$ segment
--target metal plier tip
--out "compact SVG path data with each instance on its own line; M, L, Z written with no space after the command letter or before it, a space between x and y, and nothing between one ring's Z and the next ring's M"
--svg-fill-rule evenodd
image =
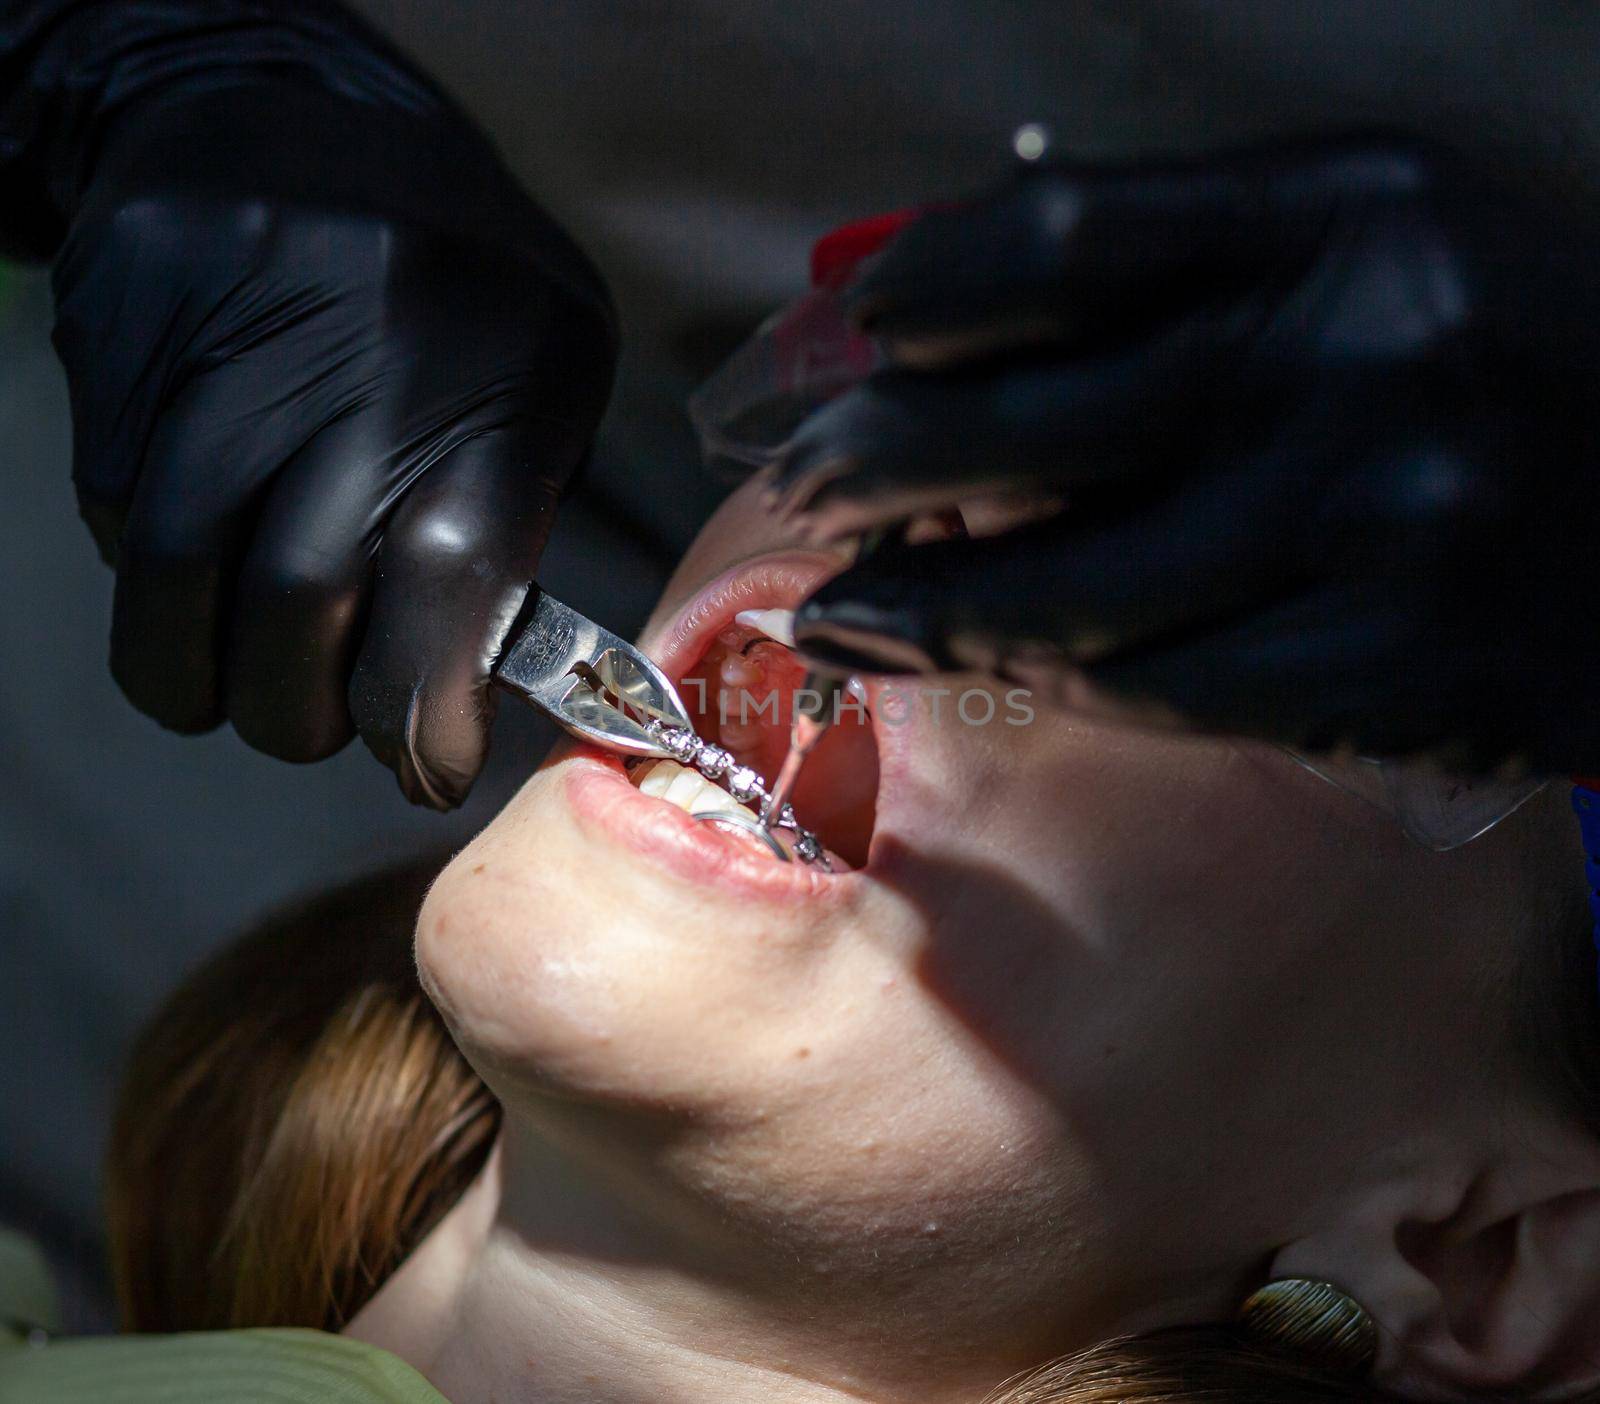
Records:
M665 758L670 755L646 725L652 719L672 728L695 728L673 684L639 649L542 591L527 625L503 655L493 674L496 683L544 711L570 734L604 748L632 756Z

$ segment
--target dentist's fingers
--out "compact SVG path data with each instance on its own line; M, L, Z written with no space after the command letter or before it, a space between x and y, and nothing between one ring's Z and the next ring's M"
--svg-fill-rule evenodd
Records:
M1186 631L1208 630L1291 589L1309 565L1296 549L1291 519L1297 502L1292 490L1275 500L1251 494L1248 474L1223 475L1175 487L1132 514L1069 514L985 539L960 539L919 546L885 543L851 569L829 581L796 613L795 639L802 653L833 666L897 672L984 670L1006 675L1017 658L1054 660L1061 668L1087 665Z
M797 431L771 487L778 510L801 519L817 538L830 539L952 505L961 498L1011 490L1067 492L1089 484L1146 480L1183 468L1209 410L1204 392L1212 363L1169 340L1128 354L1078 362L1009 363L959 374L920 374L902 370L884 371L815 412Z
M380 761L394 770L408 799L442 809L460 804L484 763L495 699L489 676L535 575L555 514L557 497L583 452L587 437L566 423L523 421L477 434L462 443L413 485L387 524L378 557L372 608L350 686L350 708L362 738Z
M395 441L392 406L375 401L323 428L282 470L262 508L236 584L224 679L226 711L240 737L252 747L285 760L308 763L335 753L356 734L348 699L349 680L371 603L375 550L390 502Z
M962 360L1003 347L1048 342L1064 350L1108 349L1246 288L1279 268L1299 265L1322 237L1331 214L1340 207L1414 198L1425 169L1417 148L1399 137L1329 143L1316 152L1259 150L1233 157L1119 167L1050 162L1026 168L1001 186L969 202L930 210L900 232L847 291L847 305L860 325L883 339L895 357L924 366Z
M296 452L304 432L297 414L286 410L295 400L291 370L276 354L247 355L197 376L164 408L152 432L125 517L113 526L108 515L102 545L113 554L117 571L110 644L110 669L131 703L166 727L184 734L210 730L224 719L223 664L237 572L249 543L254 513L284 462ZM244 392L269 375L286 388L270 402Z

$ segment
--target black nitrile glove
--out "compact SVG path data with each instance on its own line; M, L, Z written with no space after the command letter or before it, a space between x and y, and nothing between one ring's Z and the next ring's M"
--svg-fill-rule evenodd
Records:
M359 732L413 800L445 808L461 801L483 764L493 697L487 678L537 569L560 491L584 456L609 392L615 353L614 315L599 276L561 230L520 191L477 127L375 35L333 4L185 0L156 3L57 3L0 6L0 249L55 258L56 342L71 388L76 483L82 512L117 576L111 647L112 672L135 705L175 731L200 732L229 719L248 744L288 760L318 760Z
M850 295L854 316L887 344L893 364L804 423L777 481L776 500L828 538L957 503L1063 503L1065 510L987 538L882 548L822 589L799 613L795 633L804 652L838 665L889 671L984 669L1073 708L1320 749L1422 756L1474 771L1516 761L1554 770L1600 768L1600 641L1592 560L1600 476L1600 269L1593 223L1475 179L1450 158L1376 140L1264 152L1194 164L1100 170L1060 165L1025 171L983 200L923 216L866 267Z

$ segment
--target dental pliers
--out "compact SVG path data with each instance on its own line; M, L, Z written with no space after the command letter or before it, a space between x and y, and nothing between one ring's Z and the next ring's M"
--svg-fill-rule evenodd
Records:
M499 685L540 709L570 734L604 748L634 757L671 758L672 753L662 745L658 729L648 727L653 718L663 727L695 729L674 684L638 648L542 591L529 621L497 665L493 678Z
M574 737L628 757L688 760L693 757L671 740L695 736L695 726L674 686L654 663L635 646L541 591L529 620L494 670L494 682L538 708ZM763 820L741 812L710 810L691 814L691 818L741 830L762 842L780 861L790 862L791 855Z

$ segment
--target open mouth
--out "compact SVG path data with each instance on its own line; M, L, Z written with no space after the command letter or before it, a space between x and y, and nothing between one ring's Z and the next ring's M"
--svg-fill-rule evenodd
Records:
M839 566L835 559L810 554L753 559L725 573L691 598L673 621L644 641L645 648L676 687L701 739L726 750L737 766L749 767L770 786L784 759L806 669L787 642L789 612ZM862 867L868 862L879 790L878 744L865 688L855 687L840 695L829 729L807 759L790 801L799 823L816 835L838 872ZM629 761L624 771L637 792L650 799L664 841L671 835L686 843L690 837L667 808L694 815L740 810L754 819L755 802L740 803L727 789L674 760ZM774 868L781 867L756 837L728 823L696 823L695 848L708 843L749 851Z

